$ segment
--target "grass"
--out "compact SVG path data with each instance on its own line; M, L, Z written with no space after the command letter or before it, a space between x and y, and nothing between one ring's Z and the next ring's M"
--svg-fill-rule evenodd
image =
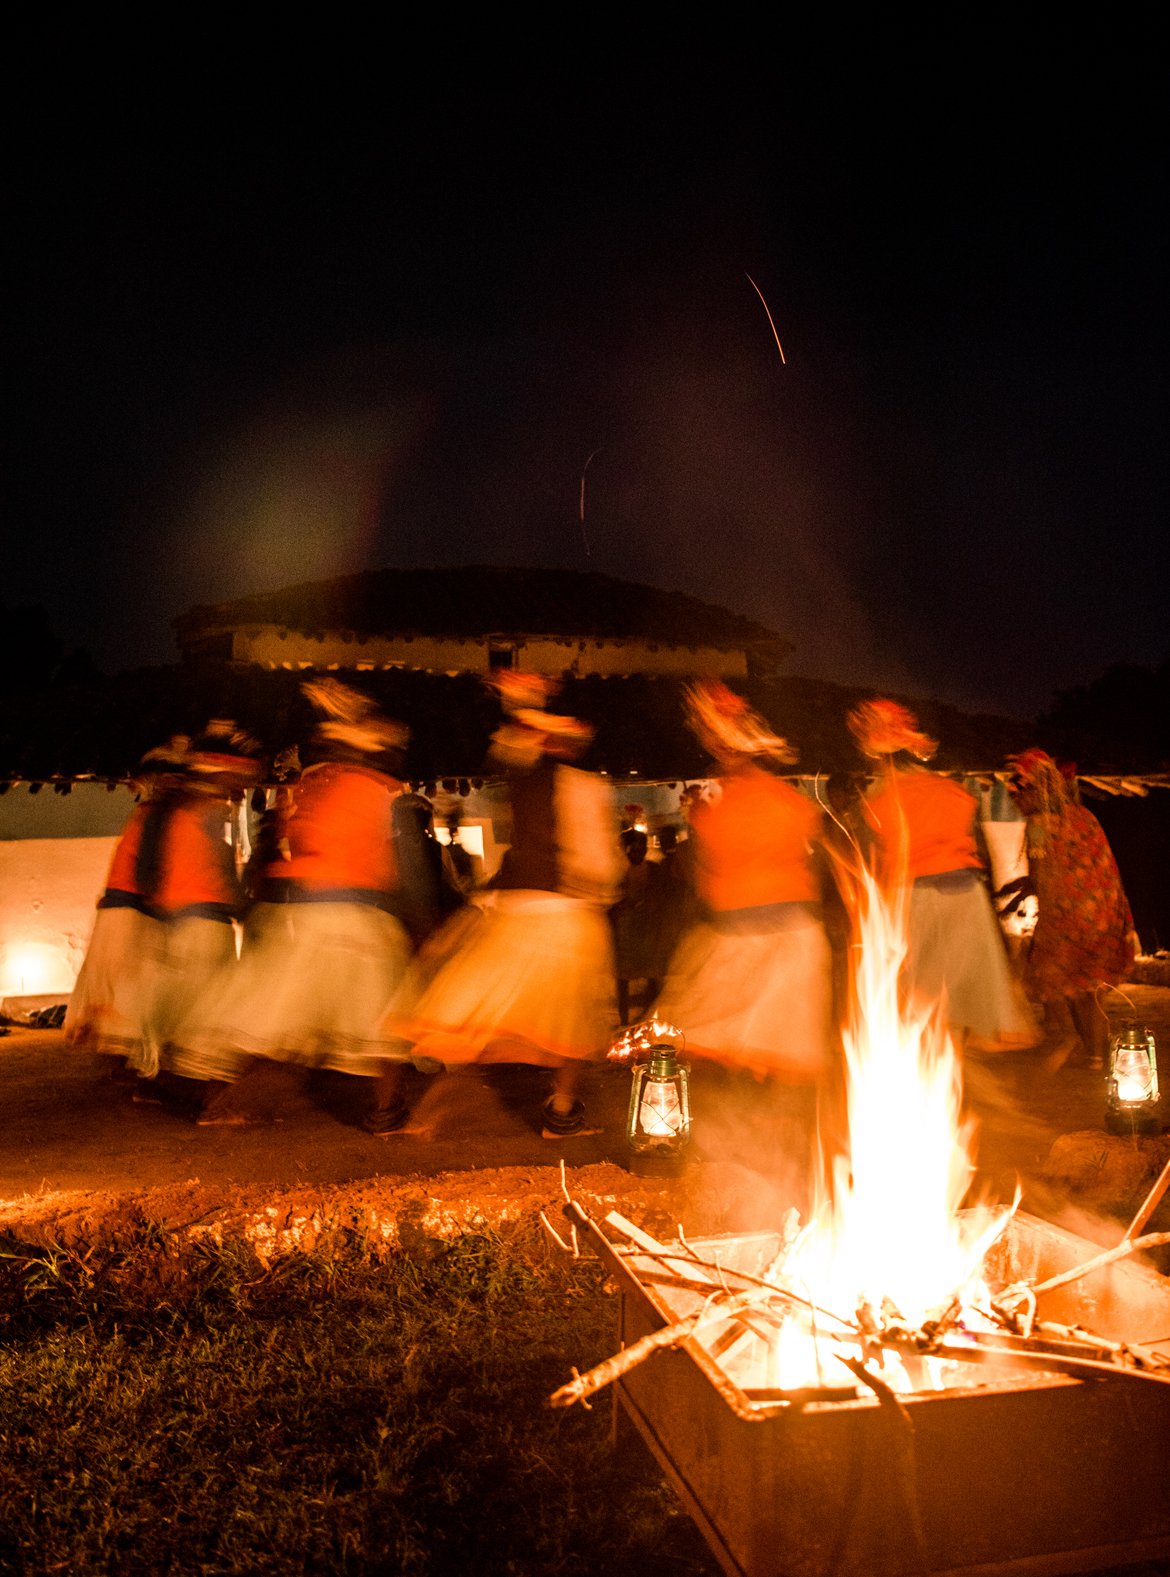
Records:
M607 1396L592 1411L548 1409L546 1399L575 1365L584 1369L613 1351L616 1309L596 1262L549 1258L530 1228L428 1244L382 1263L356 1252L336 1258L305 1254L265 1267L240 1243L176 1251L163 1235L144 1228L128 1245L80 1253L0 1241L0 1570L5 1573L130 1574L466 1574L712 1577L718 1567L648 1455L628 1432L613 1446Z

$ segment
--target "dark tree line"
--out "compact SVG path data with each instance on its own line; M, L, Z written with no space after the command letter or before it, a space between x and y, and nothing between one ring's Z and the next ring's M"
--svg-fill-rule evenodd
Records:
M53 628L49 614L43 606L32 604L9 606L0 600L0 697L33 694L43 690L93 682L102 678L90 654L83 649L71 649Z
M1091 683L1060 692L1036 724L1040 742L1054 755L1075 761L1080 770L1106 774L1129 773L1164 773L1170 771L1170 659L1155 668L1126 664L1114 665Z

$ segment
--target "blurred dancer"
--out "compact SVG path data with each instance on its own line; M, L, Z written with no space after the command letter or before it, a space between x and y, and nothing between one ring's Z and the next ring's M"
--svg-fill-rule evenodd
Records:
M796 754L742 698L718 681L700 681L687 690L688 723L718 767L718 789L689 812L697 885L706 915L682 941L667 984L654 1008L655 1016L681 1029L688 1051L766 1078L797 1084L815 1085L825 1070L831 1042L831 966L812 854L821 832L822 811L807 795L776 777L763 763L791 764Z
M307 763L268 834L269 862L256 878L257 901L248 913L239 964L201 997L178 1038L170 1063L180 1072L209 1081L201 1124L238 1123L249 1119L246 1088L233 1088L258 1058L370 1077L380 1072L388 1047L375 1039L375 1028L399 984L412 948L405 928L391 911L396 878L393 850L393 802L402 787L396 774L407 733L400 725L381 716L370 698L338 682L324 679L306 682L301 689L320 716L304 754Z
M925 769L938 744L920 731L915 715L897 702L882 698L860 703L846 719L863 755L878 766L876 778L861 804L862 820L870 836L876 876L887 894L906 899L907 953L903 976L907 991L923 1006L941 1004L956 1047L999 1051L1036 1045L1041 1038L1015 976L987 884L989 864L978 830L979 801L961 783Z
M450 866L444 857L444 847L434 835L434 809L431 801L421 794L407 791L399 794L393 803L393 823L395 840L396 898L395 912L406 928L417 950L464 901L466 896L453 879Z
M648 1012L661 987L667 964L659 956L653 924L656 917L654 893L660 875L657 863L648 860L649 842L648 833L632 825L620 834L619 840L627 865L621 879L618 898L608 911L612 930L619 1025L626 1026L629 1017L631 989L637 981L642 983L640 1011L643 1015Z
M165 940L164 922L156 901L161 864L161 841L166 807L181 787L188 742L184 736L173 736L166 744L145 753L132 781L138 799L117 842L86 953L64 1019L64 1041L75 1050L94 1052L106 1059L110 1076L130 1084L142 1073L153 1071L150 1028Z
M650 944L655 965L653 978L661 985L672 970L681 940L701 916L702 912L696 889L690 840L680 841L678 828L673 824L665 824L657 831L660 855L655 867L655 879L649 895L648 913L644 914L644 923L651 939Z
M482 864L461 841L460 827L462 820L462 808L456 803L450 803L446 809L445 824L448 834L448 841L441 846L448 880L465 899L470 898L478 883L478 867Z
M613 962L606 911L616 892L622 864L608 789L603 779L570 765L588 745L593 731L581 721L543 709L553 684L537 676L508 671L495 679L507 716L493 739L492 761L507 778L512 821L511 842L490 887L477 895L478 914L471 925L459 914L434 940L442 962L433 974L424 967L416 986L388 1017L387 1031L411 1041L414 1055L448 1066L476 1062L529 1063L554 1069L553 1089L542 1109L544 1137L563 1138L587 1132L580 1087L586 1067L604 1058L609 1036ZM390 1066L366 1126L378 1135L398 1131L408 1118L400 1068Z
M1056 1067L1075 1057L1089 1067L1103 1067L1109 1039L1109 1022L1096 997L1100 987L1120 984L1137 954L1137 942L1131 910L1111 848L1098 819L1076 799L1075 784L1046 752L1033 748L1013 759L1009 791L1026 818L1027 887L1037 895L1037 922L1025 962L1025 983L1031 997L1046 1008L1065 1006L1076 1034L1059 1047L1049 1066Z
M167 923L151 1028L148 1074L158 1075L155 1087L139 1087L135 1100L189 1092L173 1085L173 1077L183 1071L171 1064L170 1043L210 980L237 962L236 925L243 914L245 895L231 840L232 804L260 781L260 746L230 720L215 719L192 741L184 762L184 777L165 805L156 906Z

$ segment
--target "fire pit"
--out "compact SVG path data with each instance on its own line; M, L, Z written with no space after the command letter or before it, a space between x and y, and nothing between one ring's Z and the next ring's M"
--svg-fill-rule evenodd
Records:
M1042 1292L1034 1302L1035 1331L1075 1328L1072 1341L996 1339L951 1363L947 1386L896 1395L882 1386L837 1384L791 1392L743 1384L742 1347L753 1340L751 1310L737 1338L717 1323L661 1349L614 1377L615 1406L637 1427L725 1571L735 1577L991 1577L1082 1573L1170 1554L1170 1373L1119 1368L1109 1343L1170 1346L1170 1283L1131 1259L1119 1259ZM753 1274L776 1253L781 1237L767 1233L657 1246L616 1217L618 1244L570 1200L565 1214L615 1276L620 1288L620 1346L648 1342L710 1301L701 1289L681 1287L698 1259L719 1267L710 1291L734 1296L737 1272ZM984 1270L993 1289L1042 1284L1101 1257L1099 1248L1035 1218L1017 1213L988 1255Z
M1106 1253L1003 1202L967 1201L974 1174L975 1127L961 1103L961 1068L940 1003L923 1002L905 983L907 884L884 890L861 861L843 869L843 890L856 930L842 1043L848 1118L848 1151L824 1142L808 1221L789 1211L778 1232L662 1245L614 1213L605 1222L621 1248L569 1198L565 1214L612 1271L621 1289L621 1351L552 1394L551 1405L570 1406L610 1383L730 1577L1057 1577L1170 1554L1170 1283L1131 1257L1168 1235L1133 1236Z

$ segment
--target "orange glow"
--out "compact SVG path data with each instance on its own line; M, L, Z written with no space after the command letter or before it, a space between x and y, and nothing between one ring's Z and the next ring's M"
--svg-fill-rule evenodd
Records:
M61 992L68 994L73 988L75 972L65 948L49 943L30 941L17 941L4 948L0 974L0 994L14 996L30 996Z
M655 1016L632 1026L612 1041L607 1051L607 1060L625 1063L660 1042L680 1043L683 1037L680 1029Z

